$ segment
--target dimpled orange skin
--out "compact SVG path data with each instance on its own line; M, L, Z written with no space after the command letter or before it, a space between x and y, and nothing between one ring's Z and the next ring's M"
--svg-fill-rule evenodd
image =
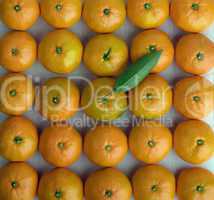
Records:
M142 81L139 86L129 92L129 105L131 112L138 117L141 117L146 119L150 119L159 118L163 116L170 111L170 109L172 105L172 90L168 83L165 79L158 75L153 74L148 76L147 77L147 78Z
M166 168L159 165L147 165L149 166L142 167L137 170L132 178L133 193L134 193L135 200L140 200L144 199L149 200L174 200L175 192L175 178L172 172L171 172L167 169Z
M31 120L28 119L23 117L11 117L1 123L0 130L0 155L7 159L7 160L14 161L25 161L32 157L36 152L37 151L38 139L38 135L36 127Z
M38 177L37 173L34 168L32 168L29 164L20 162L21 163L17 163L13 162L14 163L9 163L1 168L0 169L0 199L3 200L34 200L34 198L36 194L37 189Z
M56 30L48 33L43 39L39 45L38 54L39 59L46 69L52 72L63 74L69 73L72 72L77 69L81 61L82 57L83 47L79 38L73 33L63 29L61 30Z
M41 12L41 16L45 19L47 23L56 28L68 28L72 26L77 23L80 19L82 10L82 7L81 0L43 0L40 2Z
M168 19L169 15L169 1L167 0L128 0L127 7L127 13L129 18L133 24L141 28L146 29L155 28L160 26Z
M83 198L83 184L79 176L78 176L72 172L67 169L62 168L58 168L48 172L47 172L41 177L39 185L38 192L39 199L44 200L50 200L57 199L56 196L57 194L63 197L63 200L82 200Z
M73 127L69 126L50 126L43 130L41 137L40 136L39 150L45 160L51 164L57 167L66 167L72 164L78 160L81 154L82 150L82 139L80 135Z
M199 76L192 76L194 77L189 77L178 81L174 89L174 106L177 111L187 118L192 119L197 119L201 120L209 114L214 110L214 86L211 82L204 78Z
M34 101L35 92L34 90L34 86L30 77L20 73L9 73L11 74L7 74L1 78L0 87L1 94L0 97L0 108L1 112L2 112L9 115L21 115L28 111L32 108Z
M115 80L111 78L99 78L92 81L92 85L87 85L84 89L81 98L81 105L84 110L86 114L92 117L97 120L104 120L102 121L108 120L110 121L119 118L126 110L128 106L127 97L126 93L122 92L118 93L113 92L113 88L115 84Z
M100 166L105 167L111 167L115 166L121 162L125 157L128 151L128 147L127 138L124 132L119 128L114 126L110 126L106 125L107 126L99 126L94 129L90 130L86 135L84 139L84 151L87 156L91 161Z
M179 41L176 47L176 62L179 67L185 71L192 74L199 75L204 74L208 72L213 68L214 58L214 45L212 41L210 40L205 36L201 34L190 34L183 36Z
M90 174L85 183L85 196L86 200L107 200L105 199L114 200L130 200L132 191L131 185L128 178L120 171L115 168L107 168L91 173L93 174Z
M116 0L118 1L112 0L87 0L84 2L83 9L83 18L85 22L94 32L103 33L108 33L113 32L120 28L125 22L126 16L126 9L124 0Z
M120 74L124 69L126 66L128 62L128 49L127 45L123 40L112 34L101 34L103 35L98 35L90 39L85 48L84 57L84 62L87 67L95 74L99 76L116 76Z
M178 125L175 131L174 136L174 147L177 154L184 160L192 164L201 164L206 161L210 159L213 155L214 151L214 133L211 127L207 124L201 121L195 120L190 120L182 123Z
M66 78L62 77L55 77L49 79L45 81L44 85L42 87L42 96L41 103L42 101L41 109L41 113L43 117L49 119L47 120L56 121L63 121L68 119L74 116L78 110L79 109L80 93L78 88L74 82Z
M205 169L201 168L188 168L190 169L186 169L182 170L178 178L177 183L177 193L179 200L210 200L213 198L214 194L214 177L213 173Z
M159 162L164 159L171 149L172 147L172 136L170 130L160 123L155 121L145 121L139 126L134 127L131 131L130 135L129 136L129 146L130 150L134 156L135 157L139 160L149 164L151 164Z
M138 59L151 51L150 48L154 48L158 50L162 50L162 53L160 58L156 66L152 69L151 73L158 73L163 71L167 69L173 61L174 55L174 48L172 43L168 35L165 33L159 30L151 29L153 30L148 30L140 33L136 35L132 42L131 49L131 58L134 63L137 59Z
M22 72L28 69L32 66L36 59L37 53L37 45L35 39L28 33L26 32L12 31L8 33L7 33L1 38L0 43L0 63L5 69L10 71L13 72Z
M0 17L3 23L11 29L17 30L21 30L23 31L28 29L31 28L36 21L40 14L39 5L38 1L36 0L1 0L0 3Z
M171 3L170 15L174 23L180 28L187 32L201 32L208 28L213 22L214 20L214 4L213 0L172 0Z

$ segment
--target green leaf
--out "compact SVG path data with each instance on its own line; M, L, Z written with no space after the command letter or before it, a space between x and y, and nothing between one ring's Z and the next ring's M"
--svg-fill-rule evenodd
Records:
M129 66L116 80L115 86L114 89L115 92L126 92L137 86L140 82L144 80L146 76L150 73L153 68L155 67L159 60L162 52L162 50L160 51L153 51L145 55L139 59L134 63Z

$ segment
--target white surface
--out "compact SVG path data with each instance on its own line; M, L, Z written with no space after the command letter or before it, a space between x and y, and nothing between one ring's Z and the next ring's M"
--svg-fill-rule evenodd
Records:
M91 171L98 169L99 168L88 161L86 157L83 154L79 161L69 168L79 174L84 180ZM163 160L160 164L164 165L175 173L177 173L180 169L191 166L179 158L178 157L173 150L172 150L165 160ZM183 73L174 63L170 68L161 74L169 81L172 87L178 80L190 75ZM37 42L41 41L41 38L48 32L53 29L45 23L42 19L38 19L40 20L28 31L36 38ZM31 69L25 73L32 75L34 80L39 77L44 80L50 77L59 76L51 72L46 71L37 61ZM132 26L127 19L126 23L116 34L120 36L127 41L127 42L130 47L130 41L138 32L142 31ZM118 167L120 169L130 176L136 168L144 164L135 160L129 153L126 158ZM81 39L84 45L85 45L88 39L95 34L90 31L82 21L70 30L71 30L77 34ZM44 161L38 153L28 162L31 164L37 169L40 174L43 172L53 168ZM177 38L183 33L175 27L169 19L160 29L168 33L174 42L175 43ZM48 122L43 120L39 114L32 111L26 114L26 116L33 120L38 126L40 131L49 124ZM172 108L170 113L164 118L168 120L172 120L172 126L170 127L172 131L177 123L182 122L182 117L176 113L174 109ZM82 64L79 69L75 72L68 76L73 76L78 75L86 77L93 79L94 77ZM214 158L200 166L210 170L214 173ZM116 120L116 124L123 125L125 120L130 118L131 114L128 112L120 119ZM205 34L214 40L214 25L207 30ZM214 113L205 120L214 128ZM8 30L4 25L0 23L0 37ZM74 121L82 117L84 113L78 113L71 121L75 127ZM214 82L214 71L206 76ZM0 122L7 117L0 113ZM0 166L7 162L0 157ZM78 128L82 134L85 134L85 128ZM77 83L81 89L84 86L79 82ZM4 74L5 72L1 67L0 74ZM127 135L130 128L126 128Z

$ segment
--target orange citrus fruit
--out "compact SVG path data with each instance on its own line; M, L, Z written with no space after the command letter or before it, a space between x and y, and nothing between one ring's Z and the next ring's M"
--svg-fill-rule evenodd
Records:
M0 155L7 159L7 160L14 161L25 161L32 157L36 152L37 151L38 139L38 135L36 126L34 125L32 121L26 118L22 117L11 117L6 120L0 125Z
M162 50L162 53L160 58L157 64L152 70L151 72L156 73L158 73L167 69L173 61L174 55L174 48L172 43L168 35L165 33L159 30L151 29L153 30L148 30L140 33L133 39L131 47L131 58L133 62L145 55L153 51L158 50Z
M2 77L0 85L0 89L1 93L0 98L0 110L6 114L11 115L20 115L30 110L34 102L34 88L31 78L23 74L19 73L12 73L6 75Z
M61 77L54 77L56 78L51 78L45 81L45 82L42 87L41 110L42 115L46 118L52 121L61 121L69 119L71 117L78 111L80 98L80 93L78 88L75 83L67 78Z
M13 72L20 72L24 71L28 69L32 66L36 59L37 53L37 45L35 40L29 33L25 32L12 31L10 32L5 34L0 40L0 64L6 69Z
M83 18L85 22L89 27L91 29L96 32L103 33L108 33L113 32L120 28L125 22L126 16L126 9L124 0L85 0L83 8Z
M81 154L82 150L82 139L79 133L71 126L66 126L68 125L60 126L54 125L44 129L40 138L39 146L39 150L45 160L51 164L58 167L64 167L68 166L72 164L78 160Z
M180 80L176 85L174 91L174 105L177 111L183 115L184 116L191 119L202 119L212 112L214 109L214 86L211 82L204 78L199 76L192 76L194 77L190 77Z
M44 37L39 45L38 54L39 59L46 69L52 72L59 73L68 73L72 72L77 69L81 61L83 48L80 39L73 33L63 29L61 30L56 30L52 32L50 32Z
M172 136L170 130L160 123L155 121L145 121L140 125L133 128L129 136L129 144L130 150L135 157L139 160L150 164L159 162L164 159L171 149L172 147Z
M3 0L1 1L0 2L0 17L3 23L9 27L9 28L17 30L26 30L30 28L36 21L39 16L40 12L39 8L39 4L37 0Z
M183 36L179 41L176 47L176 61L178 66L186 72L198 75L207 73L208 72L212 69L213 69L214 57L214 45L212 41L210 40L205 36L201 34L190 34Z
M169 15L169 0L148 0L128 0L127 9L128 16L132 23L137 26L141 28L146 29L155 28L160 26L168 19Z
M105 199L114 200L130 200L132 191L131 185L128 178L120 171L114 168L107 168L91 173L93 174L90 174L86 181L85 186L85 196L86 200L107 200Z
M115 126L111 126L109 125L101 126L101 125L89 131L86 135L84 139L84 151L87 156L91 161L100 166L106 167L110 167L115 166L121 162L127 154L128 150L127 138L124 132L119 128Z
M213 198L214 194L214 174L211 172L205 169L201 168L188 168L190 169L185 169L180 172L177 182L177 192L179 200L210 200Z
M113 120L119 118L124 112L127 108L127 97L125 93L123 92L117 93L113 91L113 88L115 84L115 80L111 78L99 78L97 79L92 81L91 84L86 86L83 91L81 99L81 105L84 110L86 114L98 120Z
M45 20L47 23L56 28L68 28L72 26L79 21L81 16L82 8L81 0L42 0L40 3L41 11L41 15Z
M94 73L99 76L116 76L120 74L126 66L128 62L128 48L126 44L123 40L112 34L101 34L103 35L98 35L89 40L85 48L84 55L84 62L87 67Z
M171 9L170 14L173 21L177 26L185 31L190 32L202 32L212 24L214 20L214 4L213 0L172 0L171 3Z
M140 200L144 199L149 200L174 200L175 192L175 178L173 174L167 169L164 167L157 165L150 165L148 166L142 167L137 170L132 178L133 191L134 193L135 200Z
M176 129L174 135L174 147L177 154L184 160L190 163L195 164L201 164L209 159L213 156L214 152L214 133L211 127L205 123L201 121L195 120L188 120L190 121L185 121L179 124Z
M46 173L42 176L39 184L38 193L39 199L44 200L62 199L65 200L82 200L83 198L83 184L81 180L77 175L70 171L66 169L60 168L58 168Z
M36 194L37 189L38 177L37 173L34 168L32 168L29 164L20 162L19 163L13 162L14 163L9 163L6 165L0 168L0 199L3 200L34 200L34 198Z
M172 92L171 88L168 83L165 79L158 75L153 74L148 76L141 82L139 86L129 92L129 103L130 109L136 117L141 117L147 119L159 118L163 116L170 111L170 110L172 103Z

